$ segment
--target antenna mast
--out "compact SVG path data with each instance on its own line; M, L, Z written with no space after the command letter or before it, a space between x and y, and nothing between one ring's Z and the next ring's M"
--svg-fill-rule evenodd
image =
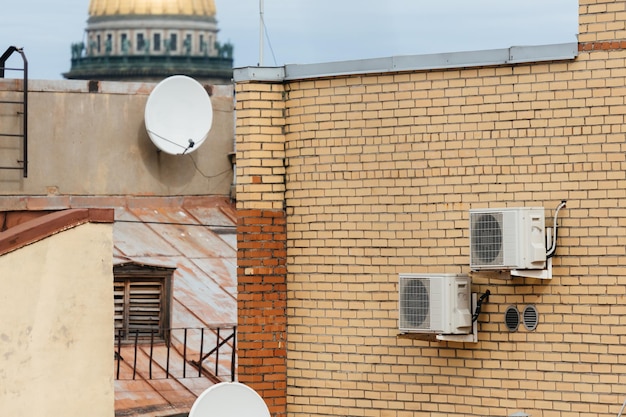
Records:
M264 34L264 0L259 0L260 18L260 28L259 43L260 41L259 50L259 66L263 66L264 65L263 58L263 54L264 44L263 40Z

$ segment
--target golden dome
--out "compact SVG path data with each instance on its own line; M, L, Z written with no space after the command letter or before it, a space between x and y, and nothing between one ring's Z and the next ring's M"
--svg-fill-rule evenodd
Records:
M207 16L214 17L216 12L214 0L90 0L89 15L93 17L98 16L125 15L174 15Z

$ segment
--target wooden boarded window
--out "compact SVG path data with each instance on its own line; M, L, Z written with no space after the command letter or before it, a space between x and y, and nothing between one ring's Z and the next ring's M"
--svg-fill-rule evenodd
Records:
M136 264L122 264L114 267L114 290L115 324L116 337L120 337L124 340L131 341L137 340L146 341L165 341L171 324L171 284L174 268L169 268L148 266Z

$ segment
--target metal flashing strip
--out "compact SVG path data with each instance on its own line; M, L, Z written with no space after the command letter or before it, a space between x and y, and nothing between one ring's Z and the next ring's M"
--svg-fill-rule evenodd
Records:
M508 48L488 50L403 56L310 64L290 64L280 67L246 67L234 69L234 82L258 81L263 82L280 82L316 78L361 74L446 69L506 65L524 63L569 60L575 59L578 55L578 42L533 46L515 46Z
M283 82L285 79L285 67L245 67L241 68L235 68L233 71L233 77L235 82L248 81L275 82Z

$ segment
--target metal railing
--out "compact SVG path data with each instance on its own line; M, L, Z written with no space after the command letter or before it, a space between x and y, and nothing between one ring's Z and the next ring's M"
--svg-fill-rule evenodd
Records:
M232 77L233 58L199 56L165 55L161 56L145 55L126 55L124 56L88 56L71 59L71 70L63 76L72 79L99 79L103 76L122 78L144 78L169 72L176 73L184 72L186 76L195 76L199 75L221 77Z
M184 328L154 329L148 333L144 330L129 331L117 330L115 337L115 371L117 380L156 379L207 377L215 382L222 382L222 378L229 370L231 382L235 380L236 368L236 326L208 328ZM165 338L159 338L160 333Z

